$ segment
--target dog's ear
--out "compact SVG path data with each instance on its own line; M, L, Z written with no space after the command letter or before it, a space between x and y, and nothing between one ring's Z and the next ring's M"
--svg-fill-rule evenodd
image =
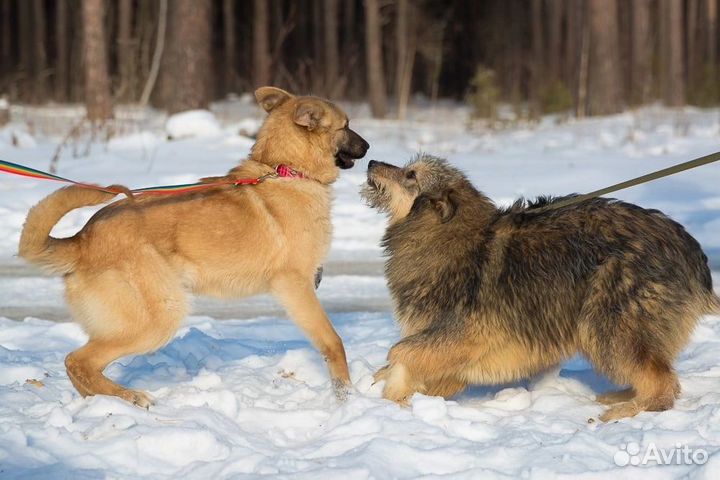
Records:
M299 125L305 127L311 131L319 127L325 112L322 106L316 101L311 100L307 101L302 101L298 103L294 115L294 122Z
M293 95L286 91L276 87L266 86L258 88L255 92L255 97L259 105L268 113L275 108L289 99L293 98Z
M435 210L439 216L442 223L446 223L452 219L456 212L458 204L455 191L453 190L447 190L435 195L429 197L429 203Z

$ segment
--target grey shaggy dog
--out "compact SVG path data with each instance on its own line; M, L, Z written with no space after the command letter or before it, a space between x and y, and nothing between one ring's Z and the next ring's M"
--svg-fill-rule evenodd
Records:
M389 225L382 241L387 257L386 273L403 339L389 351L388 364L376 374L376 380L385 380L384 397L403 404L415 392L451 397L469 384L496 384L524 379L579 353L614 382L631 388L597 397L600 402L612 406L599 417L604 421L632 416L643 410L659 411L671 408L681 389L672 364L687 343L700 316L720 311L720 301L714 293L707 258L698 243L683 227L660 212L616 200L599 198L552 210L537 210L564 198L541 198L533 203L521 200L505 210L497 207L471 184L462 172L437 157L419 156L403 168L371 160L362 194L369 205L389 215Z

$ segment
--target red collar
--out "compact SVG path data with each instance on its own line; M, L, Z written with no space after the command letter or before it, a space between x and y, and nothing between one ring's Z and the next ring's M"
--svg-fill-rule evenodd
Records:
M310 178L304 174L284 164L280 164L275 167L273 172L254 178L244 178L231 181L229 183L236 186L245 185L256 185L263 182L268 179L275 178L299 178L303 179ZM217 182L213 184L206 184L209 185L225 184L229 182Z
M283 164L279 164L274 169L278 177L285 178L309 178L301 172L300 172L287 165Z

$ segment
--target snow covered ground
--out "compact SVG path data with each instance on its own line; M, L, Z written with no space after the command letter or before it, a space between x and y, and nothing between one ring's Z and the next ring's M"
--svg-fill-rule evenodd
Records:
M677 364L684 392L675 409L604 425L592 420L602 411L592 396L614 387L578 358L556 370L522 383L471 389L451 401L417 395L407 410L380 399L381 385L372 385L372 375L398 337L384 280L378 243L385 222L361 202L357 194L367 162L360 162L337 182L334 209L335 238L319 295L345 342L355 391L345 404L335 403L322 359L271 298L264 297L227 303L197 298L195 313L168 346L152 355L125 359L112 365L106 373L125 384L151 392L158 403L147 412L110 397L80 398L65 375L63 357L84 342L85 334L69 318L62 301L62 283L24 265L14 256L26 210L59 185L0 175L0 478L250 478L266 475L287 478L599 478L715 478L720 462L720 317L705 317ZM465 109L451 105L416 108L406 122L371 120L364 106L347 105L353 128L371 143L370 158L402 164L420 150L446 157L466 170L476 184L499 203L506 204L518 196L589 191L717 150L720 137L720 111L648 109L616 116L557 124L553 118L496 132L468 123ZM121 183L136 187L187 182L226 171L246 155L253 141L237 132L253 132L263 115L250 102L242 99L213 106L217 119L205 116L177 121L162 131L163 118L153 113L143 130L111 139L107 145L93 144L87 157L73 157L70 147L60 160L58 175L104 184ZM617 197L664 211L687 226L710 255L714 268L720 269L720 163L621 192ZM46 170L59 138L14 123L0 130L0 158ZM54 231L59 235L72 234L93 214L90 209L70 213Z

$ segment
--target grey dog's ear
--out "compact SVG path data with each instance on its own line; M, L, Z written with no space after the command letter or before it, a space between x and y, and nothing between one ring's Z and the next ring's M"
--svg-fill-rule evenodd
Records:
M255 96L258 103L266 112L269 112L287 100L294 97L293 95L286 91L276 87L266 86L258 88L255 92Z
M435 195L429 196L429 201L432 206L440 217L442 223L446 223L452 219L456 212L458 204L455 191L453 190L447 190Z
M300 101L295 110L294 117L294 122L298 125L306 127L307 129L311 131L319 127L325 112L322 106L316 100L308 99L305 101Z

